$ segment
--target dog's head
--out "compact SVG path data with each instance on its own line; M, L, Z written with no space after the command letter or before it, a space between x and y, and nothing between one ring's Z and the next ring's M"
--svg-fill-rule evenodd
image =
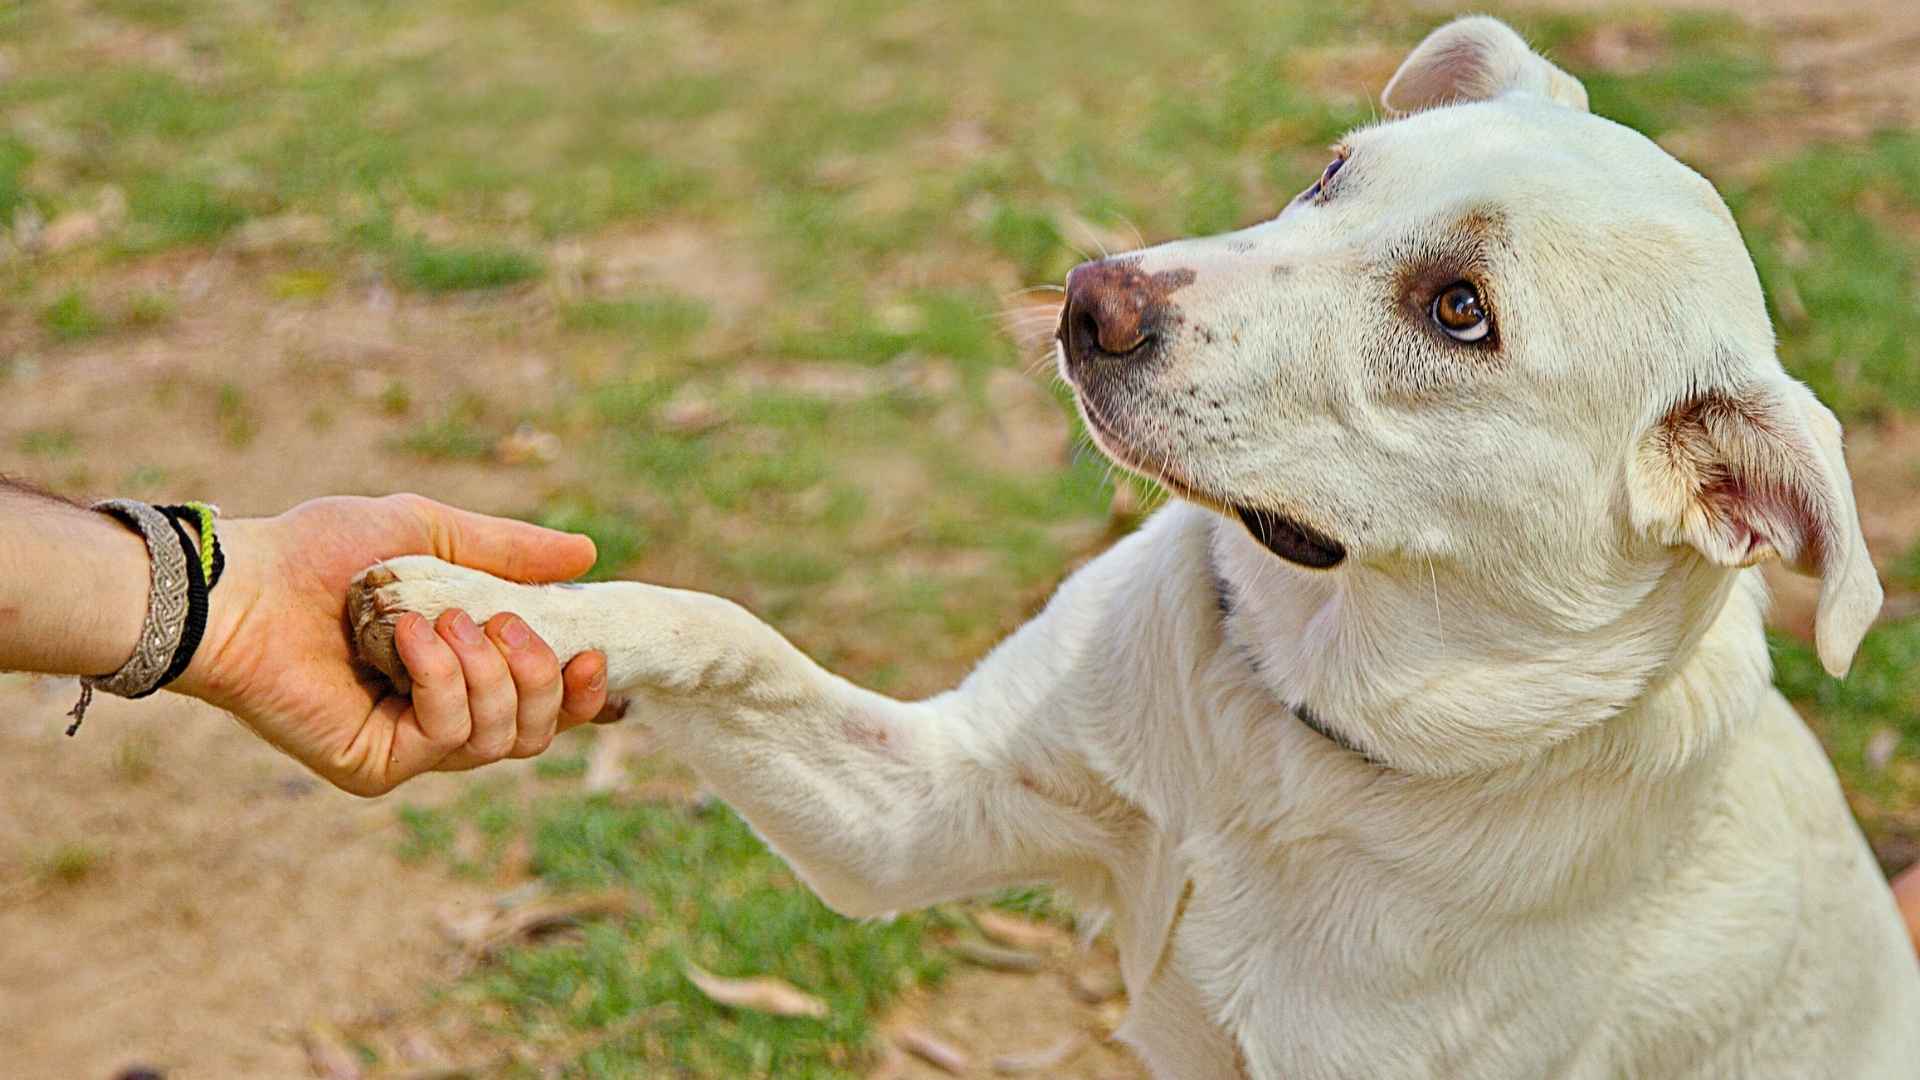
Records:
M1825 666L1842 674L1879 605L1880 590L1859 529L1835 418L1779 366L1758 280L1729 211L1708 182L1638 133L1589 113L1584 88L1493 18L1465 18L1436 31L1411 53L1382 95L1393 118L1350 134L1317 180L1272 220L1225 236L1183 241L1079 266L1070 274L1059 333L1059 358L1093 437L1116 461L1240 522L1215 543L1223 575L1244 600L1290 609L1261 644L1284 694L1323 712L1403 716L1352 732L1368 749L1430 768L1495 764L1559 738L1631 701L1697 639L1730 590L1731 570L1776 557L1823 580L1816 635ZM1461 756L1460 740L1488 736L1505 747Z

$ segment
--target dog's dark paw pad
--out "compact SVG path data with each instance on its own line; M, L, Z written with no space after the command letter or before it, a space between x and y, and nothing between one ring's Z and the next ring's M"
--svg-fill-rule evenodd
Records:
M604 725L619 722L627 716L632 703L630 698L609 696L600 713L593 719L591 723Z

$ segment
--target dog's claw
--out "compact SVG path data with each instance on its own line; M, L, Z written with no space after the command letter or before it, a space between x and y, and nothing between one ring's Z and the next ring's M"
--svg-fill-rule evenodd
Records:
M398 576L384 566L377 565L365 571L350 583L347 595L347 611L353 643L360 659L384 674L401 695L410 693L411 683L395 643L395 623L403 612L383 599L382 590L398 582Z

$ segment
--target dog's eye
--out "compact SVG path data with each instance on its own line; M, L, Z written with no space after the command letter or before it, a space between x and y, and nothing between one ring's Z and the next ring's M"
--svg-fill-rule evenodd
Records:
M1319 179L1300 197L1304 200L1315 200L1320 198L1325 194L1325 190L1347 160L1348 153L1344 149L1337 151L1337 155L1325 168Z
M1485 340L1491 332L1492 322L1475 287L1463 281L1454 283L1441 291L1433 300L1431 314L1434 321L1450 338L1465 343L1475 343Z

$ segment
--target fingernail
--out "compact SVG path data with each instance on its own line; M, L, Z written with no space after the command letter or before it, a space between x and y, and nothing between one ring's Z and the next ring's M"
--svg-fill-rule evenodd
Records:
M456 611L451 618L450 622L453 635L466 644L475 645L483 643L484 639L482 634L478 627L464 611Z
M503 642L511 648L517 650L525 649L531 645L532 637L526 624L517 617L511 616L502 621L499 632Z
M606 670L602 668L593 675L589 682L588 687L589 691L593 692L597 692L601 690L606 686L607 676Z

